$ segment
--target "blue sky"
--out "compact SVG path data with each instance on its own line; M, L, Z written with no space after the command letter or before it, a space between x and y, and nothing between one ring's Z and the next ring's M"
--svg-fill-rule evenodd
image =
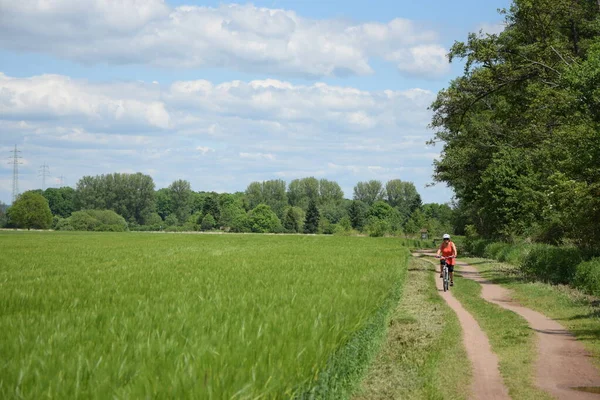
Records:
M60 176L67 185L74 186L82 176L116 172L142 172L153 176L158 189L179 178L190 181L194 190L243 191L251 181L274 179L290 180L310 176L338 181L349 199L358 181L400 179L414 182L425 202L448 202L453 193L442 185L426 188L431 181L433 159L439 156L440 146L430 148L424 144L434 134L426 128L431 116L427 108L437 92L462 71L460 64L448 65L443 56L455 40L464 40L471 31L499 32L503 18L495 10L511 5L505 0L486 2L467 0L452 2L437 0L408 1L269 0L244 3L144 0L70 0L17 2L0 0L0 150L7 158L0 168L0 201L10 203L12 192L12 168L8 160L15 143L21 151L20 191L41 187L40 166L46 163L51 171L45 186L58 186Z

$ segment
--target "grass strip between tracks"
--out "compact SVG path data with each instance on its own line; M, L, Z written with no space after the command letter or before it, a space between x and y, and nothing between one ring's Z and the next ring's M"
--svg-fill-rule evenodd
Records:
M439 295L435 287L433 268L431 264L421 259L411 258L404 291L400 302L389 318L387 336L379 354L371 365L354 400L373 400L394 398L427 399L464 399L468 396L471 368L463 345L461 328L456 316Z

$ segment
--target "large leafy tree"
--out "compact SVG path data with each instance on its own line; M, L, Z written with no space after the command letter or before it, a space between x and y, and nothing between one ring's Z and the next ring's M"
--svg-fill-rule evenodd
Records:
M405 182L398 179L387 181L385 188L385 198L389 205L398 209L398 210L405 221L409 218L412 213L422 205L422 200L415 186L412 182Z
M177 218L180 224L182 224L191 216L192 200L193 200L192 195L191 184L185 180L176 180L168 187L171 207L172 207L172 211Z
M448 88L441 91L432 106L434 113L431 126L437 130L433 142L444 142L442 158L435 163L435 179L449 184L454 190L462 210L482 234L489 237L524 234L556 242L566 238L585 246L600 241L600 227L585 222L600 219L600 173L596 163L600 156L599 123L600 54L598 40L600 32L600 7L595 0L515 0L509 10L505 10L506 29L498 35L470 34L467 41L455 43L450 52L450 60L465 59L465 73L450 83ZM565 202L564 198L578 199L576 209L573 201ZM548 238L549 231L555 232L555 237Z
M288 200L286 190L286 183L282 180L268 180L270 181L258 182L253 182L246 188L246 197L250 208L253 209L262 204L268 205L276 214L278 218L282 218L285 210L288 205Z
M299 207L306 211L311 200L317 202L319 201L319 180L313 177L292 180L289 185L287 194L290 206Z
M144 224L144 218L154 211L154 190L155 186L152 177L139 173L133 174L115 173L106 175L92 176L85 176L77 183L74 201L76 209L105 209L112 210L129 221L134 221L139 224Z
M48 202L41 194L33 192L25 192L19 196L19 197L8 210L8 214L11 225L13 225L18 228L35 229L49 229L52 222L52 214Z
M371 180L367 182L358 182L354 189L354 200L361 201L369 206L373 205L377 201L381 201L384 197L384 190L381 181L375 180Z
M53 215L63 217L61 218L66 218L70 216L72 212L76 211L74 202L75 194L75 190L70 187L62 187L60 188L48 188L43 192L43 196L48 200L49 206Z

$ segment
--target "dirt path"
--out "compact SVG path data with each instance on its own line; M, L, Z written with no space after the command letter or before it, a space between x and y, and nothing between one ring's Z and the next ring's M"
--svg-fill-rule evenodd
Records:
M537 338L538 358L536 365L536 384L542 389L559 399L572 400L600 399L600 395L573 390L572 387L600 387L600 375L589 359L589 355L580 343L560 324L537 312L521 306L517 303L512 301L509 290L485 280L479 273L476 268L465 263L457 262L461 269L460 273L466 278L476 281L482 285L482 297L486 300L518 314L527 320L530 326L536 333Z
M471 386L471 392L470 399L492 400L509 399L508 391L501 377L498 366L498 358L492 351L487 337L471 314L468 313L462 306L459 301L452 296L451 291L447 292L443 292L442 280L438 276L436 279L436 285L440 294L451 308L455 311L460 322L463 332L463 340L469 359L472 364L473 380Z

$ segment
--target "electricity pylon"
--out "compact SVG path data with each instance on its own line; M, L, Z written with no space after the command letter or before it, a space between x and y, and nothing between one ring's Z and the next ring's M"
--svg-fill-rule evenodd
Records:
M12 203L14 203L19 195L19 186L18 182L19 174L19 170L18 166L23 163L19 160L22 158L19 154L22 152L18 150L16 144L13 151L11 151L12 155L12 160L9 164L13 164L13 174L12 197Z

